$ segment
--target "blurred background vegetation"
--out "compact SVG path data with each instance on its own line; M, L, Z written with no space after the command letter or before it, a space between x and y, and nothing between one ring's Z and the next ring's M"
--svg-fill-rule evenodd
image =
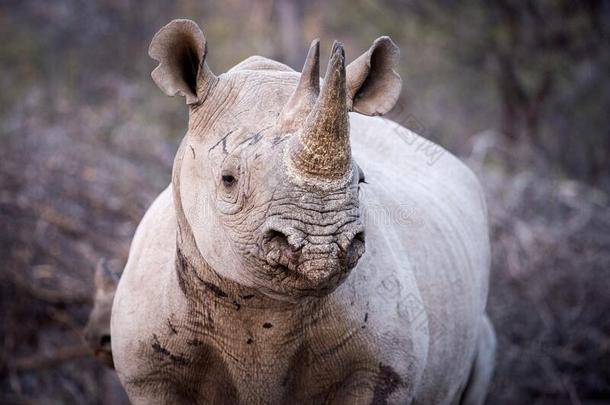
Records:
M185 131L187 111L182 100L164 97L149 77L155 65L146 54L152 34L173 18L191 18L201 25L208 41L208 65L218 74L252 54L274 57L299 71L311 39L321 37L324 61L334 38L344 42L348 61L363 53L377 36L388 35L401 47L402 96L390 117L462 157L478 173L488 193L494 258L489 306L499 337L498 367L489 403L601 403L610 398L610 319L605 313L610 305L610 217L608 197L610 185L610 3L602 0L463 0L340 0L332 2L317 0L138 1L130 0L1 0L0 5L0 283L1 295L0 402L115 403L118 388L113 374L94 362L82 348L80 333L91 304L92 276L95 263L102 256L124 262L135 227L156 194L167 184L177 143Z

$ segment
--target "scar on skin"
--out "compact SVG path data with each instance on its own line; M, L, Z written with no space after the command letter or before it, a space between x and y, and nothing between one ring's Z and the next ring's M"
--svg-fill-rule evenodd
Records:
M254 135L250 141L249 145L253 145L259 142L262 138L262 130Z
M210 152L222 143L223 151L226 155L228 153L226 149L226 143L227 137L236 131L237 131L237 129L233 129L235 130L232 130L222 137L220 141L219 141L211 147L208 151L209 152Z
M197 158L196 157L196 154L194 148L193 149L192 145L189 144L189 146L191 150L193 155L193 159Z

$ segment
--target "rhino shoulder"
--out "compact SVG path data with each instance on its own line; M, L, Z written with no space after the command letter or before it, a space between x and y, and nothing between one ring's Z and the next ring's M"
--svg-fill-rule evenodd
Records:
M171 185L157 197L145 214L137 229L133 239L126 265L118 285L113 306L113 323L115 323L115 312L120 313L119 309L133 311L136 307L141 313L156 302L150 297L160 298L161 294L159 287L164 285L163 281L171 271L174 262L176 229Z
M172 188L170 184L155 200L146 212L137 228L130 250L130 257L140 251L145 250L149 250L159 253L163 251L162 247L169 246L173 247L173 244L167 244L168 239L174 238L175 230L175 216L172 193ZM151 249L151 244L155 246Z

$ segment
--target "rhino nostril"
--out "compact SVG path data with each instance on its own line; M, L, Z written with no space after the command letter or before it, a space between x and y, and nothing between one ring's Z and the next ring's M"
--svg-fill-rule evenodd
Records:
M269 230L265 234L264 239L266 243L271 244L275 244L282 249L287 248L291 249L295 251L299 249L300 245L299 241L295 232L284 232L280 230L274 228Z
M362 242L364 242L365 238L364 232L362 231L359 232L355 234L357 235L354 236L354 240L358 240Z
M282 245L284 244L288 245L288 237L283 233L275 229L270 229L265 235L265 240L268 242L273 242L278 243Z
M361 231L356 234L350 243L348 247L348 251L354 249L359 249L359 248L364 246L365 241L365 237L364 232Z
M348 266L351 267L355 266L359 259L364 253L365 249L365 237L364 232L358 232L354 237L350 243L347 249L347 258Z

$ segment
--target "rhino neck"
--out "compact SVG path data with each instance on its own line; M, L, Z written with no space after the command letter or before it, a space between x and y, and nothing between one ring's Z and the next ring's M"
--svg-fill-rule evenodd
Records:
M189 302L200 301L213 301L221 305L240 309L244 308L280 310L284 311L293 307L303 309L318 305L312 301L311 306L306 303L294 303L277 300L267 296L257 289L245 286L222 276L205 260L197 246L192 228L187 219L182 204L180 189L180 174L184 153L186 149L186 136L181 143L175 158L172 175L172 191L177 223L175 268L180 289Z

